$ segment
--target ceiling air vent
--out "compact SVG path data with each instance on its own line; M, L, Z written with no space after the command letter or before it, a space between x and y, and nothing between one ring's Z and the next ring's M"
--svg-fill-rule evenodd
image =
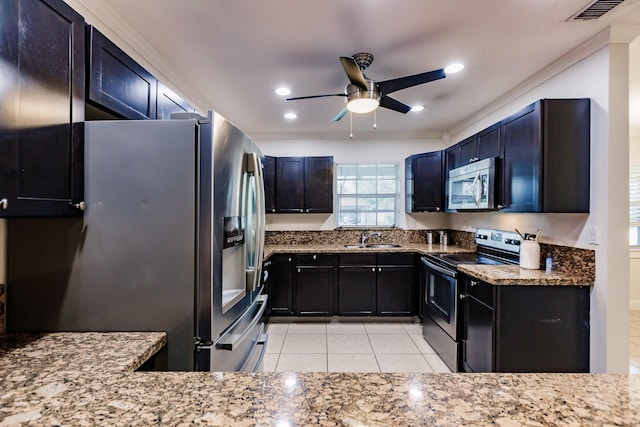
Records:
M569 19L584 20L591 20L599 18L623 2L625 0L596 0L585 9L579 12Z

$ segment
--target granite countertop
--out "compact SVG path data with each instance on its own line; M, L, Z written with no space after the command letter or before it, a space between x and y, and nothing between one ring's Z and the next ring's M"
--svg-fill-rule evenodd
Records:
M488 265L462 264L457 267L459 271L494 285L516 285L521 286L534 285L557 286L589 286L594 284L594 279L574 273L555 270L549 273L542 270L533 270L523 269L516 265ZM397 248L350 248L337 244L331 244L279 245L265 245L264 258L266 259L276 253L365 253L388 252L410 252L422 254L455 253L469 253L475 251L467 247L451 245L446 246L409 243Z
M373 426L412 425L494 425L507 426L530 425L640 425L640 376L599 374L442 374L278 373L131 372L164 343L164 333L97 334L69 333L33 335L11 335L0 337L0 425L203 425L274 426L278 425Z
M589 279L571 274L557 271L552 271L546 274L545 270L537 270L523 269L516 265L486 265L465 264L458 266L458 271L495 285L532 285L555 286L570 286L593 285L593 281Z
M471 248L453 245L442 246L438 244L433 245L414 243L404 243L399 247L373 248L369 247L361 248L357 248L349 247L343 244L311 244L289 245L265 245L264 250L264 258L266 259L275 253L373 253L404 252L426 254L449 253L466 253L475 252Z

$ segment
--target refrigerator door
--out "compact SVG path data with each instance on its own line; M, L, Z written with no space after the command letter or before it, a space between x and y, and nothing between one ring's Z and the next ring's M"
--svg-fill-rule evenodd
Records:
M221 337L251 306L257 281L261 274L261 260L263 252L264 221L263 217L264 203L261 167L249 138L224 118L210 111L207 123L201 123L200 173L199 238L199 255L197 303L197 344L201 347L216 343ZM214 362L211 369L217 370Z

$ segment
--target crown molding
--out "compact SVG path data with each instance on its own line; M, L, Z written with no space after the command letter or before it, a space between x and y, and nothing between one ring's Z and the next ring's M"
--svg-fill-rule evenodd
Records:
M443 133L446 135L456 135L471 127L485 118L526 94L537 87L609 44L611 40L611 27L609 27L575 48L539 71L494 101L482 108L477 112L457 124ZM455 141L449 143L455 143Z
M209 104L207 100L200 97L200 93L195 87L179 78L179 74L171 64L152 47L129 25L118 15L112 9L106 1L75 0L64 0L68 4L84 17L86 22L94 26L121 49L138 62L164 84L200 111L206 111Z

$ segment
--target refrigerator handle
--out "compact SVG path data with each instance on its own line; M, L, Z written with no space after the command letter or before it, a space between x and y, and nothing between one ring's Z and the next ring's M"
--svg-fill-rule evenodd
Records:
M267 305L267 295L259 295L255 302L260 305L260 306L251 320L244 330L238 333L233 333L235 324L231 327L229 332L222 336L216 343L216 347L218 348L232 351L240 345L249 334L253 328L262 318Z
M252 167L253 170L249 170L254 174L256 193L256 200L257 232L257 249L255 252L254 269L255 267L254 282L252 285L252 291L256 290L260 286L260 282L262 279L262 267L264 252L265 228L265 202L264 181L261 161L258 155L253 151L250 155Z

